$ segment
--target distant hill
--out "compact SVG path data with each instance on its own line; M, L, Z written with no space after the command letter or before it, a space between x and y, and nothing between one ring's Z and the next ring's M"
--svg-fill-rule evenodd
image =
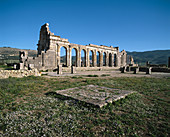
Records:
M137 52L133 51L135 52L129 52L127 51L128 56L133 56L135 62L141 65L145 65L146 63L146 61L148 61L152 64L168 64L168 58L170 55L170 50L155 50L153 51ZM21 49L7 47L0 47L0 61L3 60L10 60L15 61L13 60L17 61L19 58L19 51L24 49ZM35 50L25 49L24 50L28 51L28 56L33 57L35 57L37 55L37 51ZM65 60L65 58L63 55L62 60ZM75 57L73 57L73 60L75 60Z
M0 63L3 61L8 63L9 61L12 62L10 61L14 62L18 62L19 58L19 51L21 51L21 49L6 47L0 47ZM28 51L28 56L33 57L35 57L37 53L37 51L36 50L24 49L24 50Z
M147 64L146 63L146 61L149 61L151 65L152 64L168 64L168 57L170 57L170 50L156 50L152 51L138 52L127 52L127 54L132 56L133 57L135 62L141 65Z

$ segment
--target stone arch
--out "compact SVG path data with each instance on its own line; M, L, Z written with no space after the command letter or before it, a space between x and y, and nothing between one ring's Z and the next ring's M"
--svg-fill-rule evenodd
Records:
M77 68L78 64L77 62L78 60L78 52L77 48L73 47L71 50L71 66L76 66Z
M100 50L99 52L98 50L96 54L97 58L97 67L100 67L101 59L100 55L101 56Z
M86 51L87 50L83 49L81 51L81 67L86 67Z
M109 53L109 66L112 67L112 53Z
M60 46L59 51L59 53L60 57L59 55L60 59L60 65L62 65L64 67L68 66L67 65L67 48L64 46Z
M91 50L89 52L89 61L90 67L94 67L94 52L95 51Z
M106 58L106 52L103 52L103 66L106 66L106 60L107 56Z

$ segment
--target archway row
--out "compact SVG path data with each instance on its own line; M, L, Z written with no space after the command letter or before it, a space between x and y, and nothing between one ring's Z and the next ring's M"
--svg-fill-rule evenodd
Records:
M96 53L96 65L97 67L106 66L116 66L116 61L117 55L115 54L109 53L108 62L107 64L107 56L106 52L103 52L103 60L101 63L102 57L102 53L98 51ZM61 46L60 49L60 63L63 67L67 66L67 51L66 47ZM76 66L77 68L78 64L78 52L76 48L72 48L71 53L71 62L70 60L71 64L69 65L73 66ZM87 54L85 49L83 49L81 50L80 59L80 67L86 67L87 65ZM94 67L95 62L94 59L94 52L95 51L91 50L89 52L89 65L90 67Z

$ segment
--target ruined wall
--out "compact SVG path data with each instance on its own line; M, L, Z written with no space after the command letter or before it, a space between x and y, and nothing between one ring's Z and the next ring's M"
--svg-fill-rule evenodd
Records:
M4 78L15 77L25 77L33 75L34 76L41 76L41 75L37 69L32 69L34 70L0 70L0 78Z
M110 47L102 45L100 46L92 44L86 45L81 45L77 44L69 43L68 39L60 38L61 37L55 35L49 31L49 24L47 23L41 27L40 34L37 51L38 49L38 52L37 57L33 58L30 58L26 56L22 56L21 59L21 63L23 63L25 67L29 64L34 64L34 67L38 69L55 69L61 64L60 59L60 51L63 46L66 50L66 64L67 68L72 66L71 57L72 59L71 53L72 49L75 49L77 54L76 55L76 67L82 67L81 64L81 51L84 50L85 54L85 65L84 67L104 67L103 64L103 54L105 54L105 66L108 67L118 67L125 66L126 64L126 53L125 51L119 52L119 48L110 46ZM89 55L90 51L93 53L91 65ZM99 53L99 65L97 66L97 53Z

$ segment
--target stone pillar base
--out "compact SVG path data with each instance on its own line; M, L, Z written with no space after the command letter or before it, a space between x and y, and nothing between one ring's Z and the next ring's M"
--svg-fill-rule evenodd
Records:
M76 67L72 66L71 67L71 74L77 73L76 72Z
M151 72L152 68L150 67L148 68L146 68L146 74L151 74Z
M62 74L62 65L58 65L57 75L58 74Z
M130 72L131 71L131 67L129 65L127 68L127 72Z
M134 74L137 74L139 71L139 67L138 67L134 69Z
M121 71L121 73L125 73L127 68L125 67L127 66L124 66Z

